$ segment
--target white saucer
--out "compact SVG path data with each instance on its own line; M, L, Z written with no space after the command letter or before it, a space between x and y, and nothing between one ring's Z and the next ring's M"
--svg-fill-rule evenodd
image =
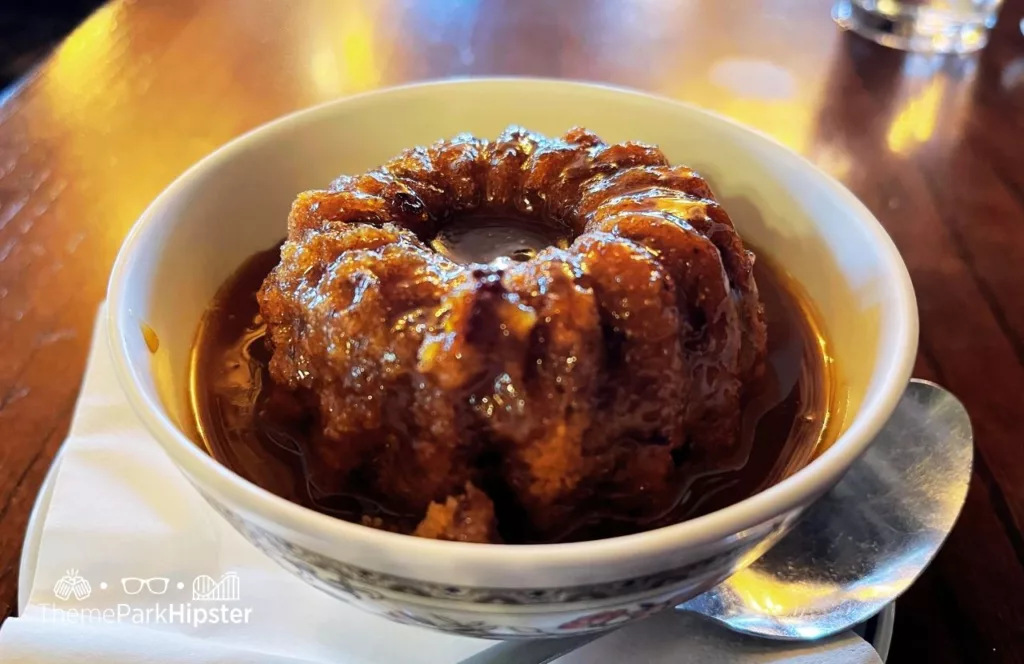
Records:
M42 534L43 520L50 504L61 458L62 447L56 455L40 489L30 515L23 544L19 567L18 606L19 613L23 613L28 603L35 572ZM895 604L891 603L875 617L857 627L855 631L872 644L883 662L887 661L894 626Z

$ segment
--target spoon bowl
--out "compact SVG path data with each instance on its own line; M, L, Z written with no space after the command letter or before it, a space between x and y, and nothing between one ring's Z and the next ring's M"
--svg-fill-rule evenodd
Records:
M777 640L798 641L816 640L845 631L871 618L905 591L918 578L937 553L956 522L966 498L973 463L973 436L969 417L962 403L950 392L932 382L912 379L895 411L866 452L835 487L813 505L787 535L757 561L709 591L676 607L680 611L698 613L736 632ZM544 664L595 639L601 635L529 642L507 642L483 651L461 664Z
M737 631L774 639L811 640L833 635L868 619L904 592L931 562L957 520L966 497L971 474L973 454L971 422L962 404L953 394L932 383L916 379L911 382L895 412L866 453L828 494L811 506L790 533L762 557L715 588L676 608L701 614Z

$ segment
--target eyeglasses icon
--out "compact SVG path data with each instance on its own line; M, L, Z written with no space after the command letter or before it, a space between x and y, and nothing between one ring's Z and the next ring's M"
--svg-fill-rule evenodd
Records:
M165 593L169 584L169 579L164 577L155 577L147 579L143 579L134 577L127 577L121 579L122 588L127 595L135 595L140 593L143 587L147 588L150 594L161 595Z

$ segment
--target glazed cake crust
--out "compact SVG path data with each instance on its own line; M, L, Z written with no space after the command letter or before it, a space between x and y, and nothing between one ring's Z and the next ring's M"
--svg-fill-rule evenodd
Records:
M671 166L659 148L637 143L607 144L588 130L574 129L554 140L511 126L493 142L466 135L405 151L373 172L337 178L328 189L304 192L294 201L279 262L257 295L273 353L269 372L286 399L317 418L317 435L305 445L312 480L322 492L363 492L384 509L364 517L365 524L435 538L474 541L553 541L594 520L650 521L672 508L688 475L726 461L737 446L743 388L761 374L767 334L752 272L753 259L705 181L686 166ZM566 248L548 247L526 262L499 259L488 264L460 264L431 248L431 241L450 220L482 213L527 218L556 228L572 239Z

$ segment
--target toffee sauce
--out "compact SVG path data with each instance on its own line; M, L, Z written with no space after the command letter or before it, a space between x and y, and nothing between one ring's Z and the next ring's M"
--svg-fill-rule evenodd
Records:
M834 366L823 334L809 300L787 274L760 254L753 270L767 318L768 349L765 374L745 393L740 444L734 459L712 472L694 473L680 490L679 499L673 510L642 522L610 521L596 510L589 518L554 541L583 541L647 530L706 514L744 499L776 483L803 467L834 440L843 421ZM315 470L307 467L301 446L314 426L285 428L274 422L268 364L271 354L264 342L265 329L255 296L268 272L279 262L278 246L248 259L218 292L199 329L192 353L190 396L197 437L213 457L253 483L293 502L351 521L377 516L408 521L409 515L392 514L384 505L361 494L329 495L316 488ZM433 240L434 248L462 261L471 258L484 262L504 256L511 260L527 260L546 245L562 245L567 238L550 236L551 228L529 223L509 231L508 220L496 219L491 223L475 222L473 232L454 230ZM502 532L517 532L514 524L498 524Z

